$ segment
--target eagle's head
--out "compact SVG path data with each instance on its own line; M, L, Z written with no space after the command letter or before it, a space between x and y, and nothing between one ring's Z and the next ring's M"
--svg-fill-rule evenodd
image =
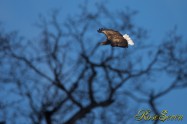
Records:
M101 28L97 30L99 33L103 33L102 32L104 29L105 28Z

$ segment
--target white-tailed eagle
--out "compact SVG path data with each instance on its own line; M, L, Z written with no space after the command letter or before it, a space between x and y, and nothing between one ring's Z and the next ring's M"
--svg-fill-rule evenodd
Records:
M107 29L101 28L98 30L96 30L100 33L104 33L106 35L107 39L106 41L100 43L103 45L109 45L109 44L113 47L119 47L128 48L128 45L134 45L134 43L130 37L128 37L130 36L126 34L124 35L120 34L119 32L111 29Z

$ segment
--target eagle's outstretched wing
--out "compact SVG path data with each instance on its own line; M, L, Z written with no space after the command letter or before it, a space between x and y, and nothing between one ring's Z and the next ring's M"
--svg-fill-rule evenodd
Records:
M106 36L108 40L112 41L114 39L124 39L122 34L121 34L117 31L111 29L107 29L101 28L97 31L100 33L104 33Z

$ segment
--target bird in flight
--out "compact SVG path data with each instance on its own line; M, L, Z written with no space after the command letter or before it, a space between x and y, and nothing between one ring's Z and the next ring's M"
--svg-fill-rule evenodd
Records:
M99 33L103 33L105 34L107 38L106 41L102 42L101 41L101 45L109 45L109 44L113 47L119 47L128 48L128 45L134 45L134 43L130 37L128 37L130 36L126 34L124 35L120 34L119 32L112 29L108 29L100 28L101 29L97 30Z

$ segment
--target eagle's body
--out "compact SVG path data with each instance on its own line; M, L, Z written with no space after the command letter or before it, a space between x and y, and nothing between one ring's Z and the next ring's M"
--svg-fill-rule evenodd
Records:
M113 47L119 47L128 48L128 44L133 45L134 45L133 41L131 39L127 34L123 35L121 34L117 31L110 29L104 29L102 28L97 31L100 33L104 33L106 36L107 38L108 39L100 44L105 45L109 45L109 44Z

